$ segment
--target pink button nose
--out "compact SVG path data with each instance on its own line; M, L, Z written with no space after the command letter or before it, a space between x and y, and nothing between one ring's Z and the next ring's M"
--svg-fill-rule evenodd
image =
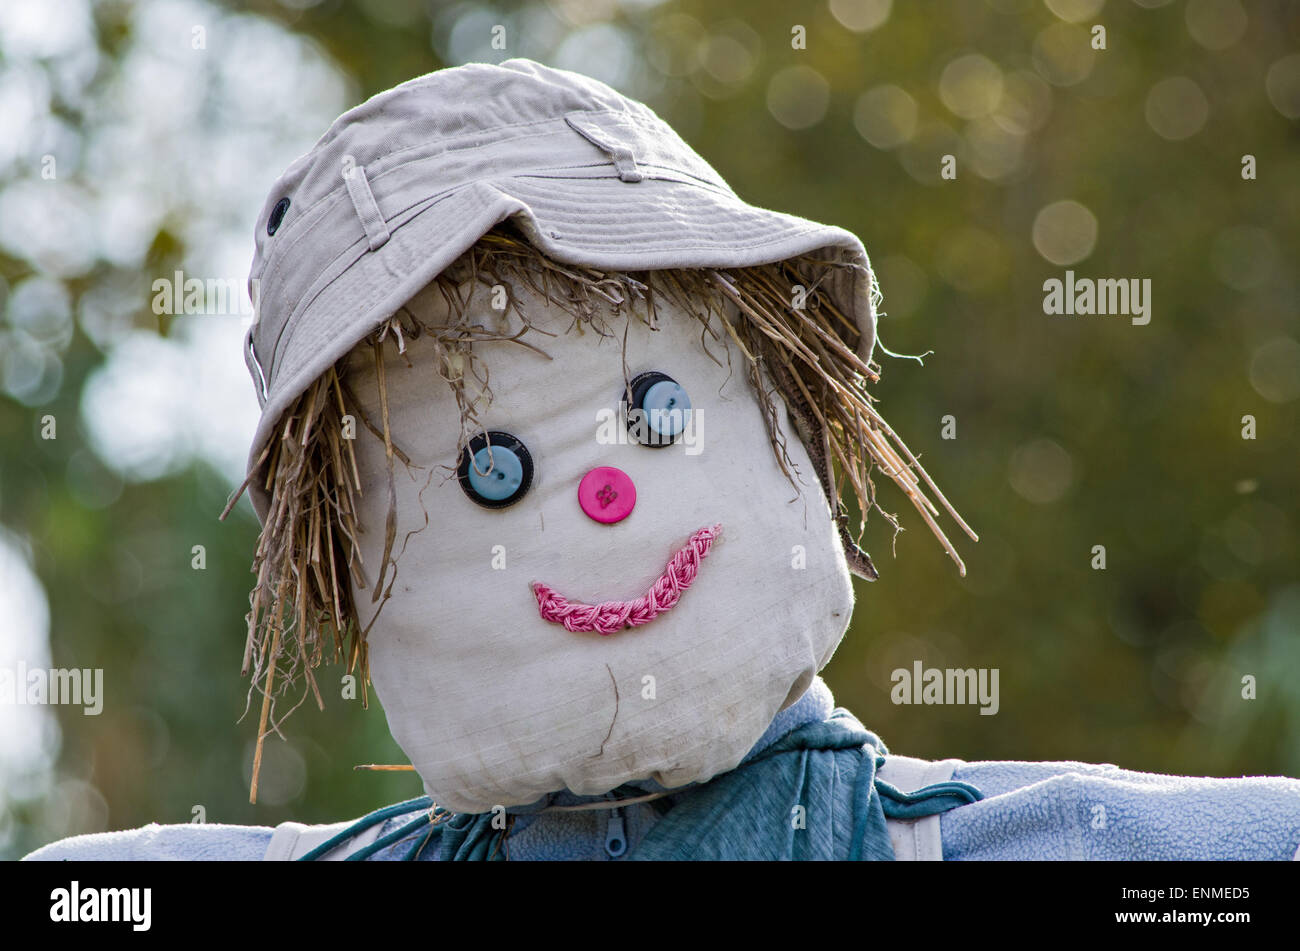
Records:
M583 511L595 521L608 524L616 523L627 517L633 510L636 500L636 490L631 478L620 469L613 467L595 467L581 479L578 489L578 500Z

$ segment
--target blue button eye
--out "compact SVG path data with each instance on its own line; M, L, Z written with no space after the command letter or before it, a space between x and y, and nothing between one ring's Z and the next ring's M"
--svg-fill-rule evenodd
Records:
M467 496L479 505L491 508L503 508L520 500L530 488L533 472L532 457L520 439L509 433L497 431L491 431L474 437L462 455L458 471L459 481Z
M637 375L629 382L630 397L627 412L627 423L629 431L638 442L651 448L659 448L672 444L688 425L691 412L691 401L685 389L669 376L657 371L651 371Z
M646 412L650 429L671 441L684 430L691 411L690 399L686 392L680 385L671 380L663 380L650 387L646 392L642 400L642 407Z

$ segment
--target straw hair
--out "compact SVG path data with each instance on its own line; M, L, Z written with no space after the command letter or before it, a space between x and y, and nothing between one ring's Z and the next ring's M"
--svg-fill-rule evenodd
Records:
M432 282L452 314L446 325L428 326L403 307L304 391L283 416L245 484L230 498L223 519L252 480L258 479L271 498L254 559L243 670L263 699L250 800L255 801L263 739L311 694L324 706L312 671L325 660L342 661L361 683L363 704L368 702L367 634L391 592L398 560L394 476L395 463L411 464L390 433L383 358L385 346L404 354L407 339L429 335L440 377L451 387L460 411L460 451L481 429L475 416L480 395L491 396L488 371L473 351L474 341L507 340L545 352L527 316L512 298L507 305L523 322L522 330L509 335L487 327L469 299L481 287L524 287L573 316L570 332L618 335L618 321L636 319L657 326L656 301L669 299L700 321L700 342L714 360L728 338L743 357L745 375L763 406L773 451L783 472L797 488L774 393L784 400L831 504L850 564L861 576L875 578L875 568L857 543L873 508L899 532L898 519L878 505L872 470L883 472L903 491L964 576L965 566L937 521L941 507L972 538L977 538L877 410L866 385L879 380L879 367L855 355L861 336L853 319L839 308L830 287L849 287L867 271L859 263L814 255L743 269L688 269L619 273L561 264L545 256L508 224L490 231ZM388 509L383 553L379 565L364 565L358 540L357 498L362 489L352 445L360 426L386 446ZM374 361L380 419L369 419L348 385L346 363L363 357ZM306 685L294 706L279 717L274 702L303 680ZM375 604L364 627L352 595L353 584ZM856 502L856 521L843 499Z

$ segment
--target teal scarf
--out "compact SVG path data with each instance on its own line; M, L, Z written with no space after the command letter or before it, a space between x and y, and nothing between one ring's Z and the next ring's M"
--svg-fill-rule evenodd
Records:
M971 785L955 781L936 783L906 794L875 776L888 754L885 744L846 710L838 707L828 719L810 723L791 731L736 769L670 796L671 809L652 826L628 860L890 860L894 858L885 818L910 820L941 813L984 797ZM373 813L303 857L306 861L324 855L364 829L403 813L421 815L348 857L359 861L410 837L405 859L416 859L425 848L436 848L442 860L505 860L503 841L509 831L494 814L455 814L434 808L426 796Z
M837 708L827 720L811 723L789 733L746 764L682 795L668 814L655 823L631 858L639 860L893 860L894 854L886 827L886 818L916 819L982 799L978 790L961 782L938 783L909 795L875 777L888 752L883 742L843 708Z

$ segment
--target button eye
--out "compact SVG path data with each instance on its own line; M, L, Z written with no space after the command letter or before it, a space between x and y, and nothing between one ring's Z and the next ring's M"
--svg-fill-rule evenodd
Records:
M627 425L630 433L640 444L653 448L661 448L672 444L682 433L689 422L691 411L691 401L685 389L669 376L657 371L650 371L636 376L629 382L630 400L627 405Z
M533 474L533 463L529 452L521 440L509 433L500 431L489 431L473 438L462 454L457 474L462 488L468 497L477 504L490 508L504 508L520 500L528 492Z

